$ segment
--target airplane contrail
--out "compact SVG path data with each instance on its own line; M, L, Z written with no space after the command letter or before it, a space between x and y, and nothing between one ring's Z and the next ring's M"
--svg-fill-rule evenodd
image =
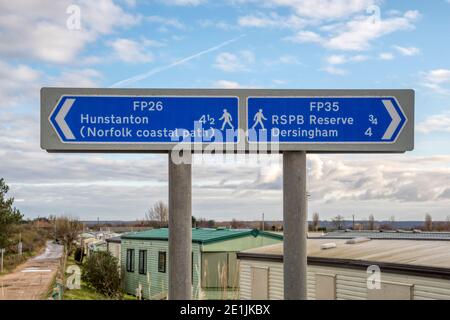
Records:
M215 51L236 41L245 36L245 33L235 38L224 42L220 44L187 57L181 59L167 65L155 68L148 71L144 73L119 81L115 83L110 86L112 88L123 86L137 82L147 78L165 70L169 69L189 61L205 54Z

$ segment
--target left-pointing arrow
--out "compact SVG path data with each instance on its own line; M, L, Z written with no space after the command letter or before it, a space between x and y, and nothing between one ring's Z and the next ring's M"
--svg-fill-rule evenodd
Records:
M66 139L73 140L75 139L75 137L67 124L65 120L66 115L67 115L75 101L75 99L69 99L69 98L65 100L65 101L57 115L56 114L55 120L58 125L62 131Z

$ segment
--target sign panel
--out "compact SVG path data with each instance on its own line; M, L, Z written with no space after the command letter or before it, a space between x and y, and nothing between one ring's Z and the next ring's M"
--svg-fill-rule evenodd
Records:
M129 89L103 88L41 88L41 147L49 152L134 152L163 153L180 147L187 150L184 146L193 143L192 150L217 153L232 152L238 153L300 151L324 153L400 153L414 149L414 104L415 94L413 90L308 90L286 89Z
M238 127L238 97L175 97L153 96L96 96L64 95L59 101L50 116L49 120L63 143L170 143L182 141L197 142L214 142L218 135L226 136L226 129L233 129ZM231 142L237 142L236 136Z
M248 135L249 142L309 143L394 143L407 121L406 117L395 97L249 97L247 123L249 129L256 130Z

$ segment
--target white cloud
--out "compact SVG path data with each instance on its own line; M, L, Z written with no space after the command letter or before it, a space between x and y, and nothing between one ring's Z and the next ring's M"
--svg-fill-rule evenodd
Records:
M347 74L347 71L345 69L334 67L336 66L329 65L331 66L327 66L319 70L329 73L329 74L342 76Z
M239 58L234 54L226 52L223 52L216 56L215 67L227 72L233 72L238 71L244 69L244 67Z
M186 57L177 60L173 62L163 66L157 67L139 74L119 81L111 85L111 87L115 87L124 86L141 81L147 78L164 71L186 63L192 60L209 53L216 51L237 41L246 35L241 35L237 37L223 42L219 44Z
M322 43L324 40L319 34L311 31L299 31L293 36L289 36L284 38L285 40L297 43L309 43L307 42L316 43Z
M420 54L420 49L415 47L410 47L394 46L394 50L395 49L401 54L404 56L415 56L419 54Z
M202 27L207 28L213 27L224 30L230 30L235 28L235 26L228 23L224 21L218 21L210 19L203 19L196 22Z
M437 156L429 157L404 157L377 158L367 158L363 161L359 160L347 161L325 160L318 156L313 155L308 157L312 173L310 188L311 196L319 201L332 202L338 202L348 200L392 200L402 202L425 202L436 203L450 182L450 171L448 166L450 157L441 157ZM368 172L367 167L372 168Z
M414 20L418 19L422 15L420 15L419 11L415 10L410 10L406 12L404 16L409 19Z
M337 19L347 17L359 12L364 11L380 1L372 0L295 0L267 0L262 3L272 4L270 5L287 7L293 10L300 16L315 19Z
M289 54L285 54L273 59L264 59L262 60L263 64L269 67L278 67L281 65L300 66L304 65L303 64L298 57Z
M332 55L326 58L326 62L331 65L339 65L348 63L353 62L361 62L365 61L369 59L369 57L362 55L349 56L343 55Z
M331 49L357 51L361 51L369 49L371 42L376 39L393 32L401 30L406 30L414 28L412 22L416 19L414 15L407 11L404 16L378 20L379 21L374 21L372 17L368 16L360 16L348 22L343 29L338 34L327 39L323 43L324 46Z
M89 43L93 42L99 35L111 33L115 28L131 26L139 22L139 17L125 13L121 7L115 4L110 0L102 0L98 1L82 0L78 2L81 14L81 29L70 30L67 26L67 19L71 16L65 11L73 1L65 0L58 1L42 0L32 6L28 2L20 1L4 1L0 2L0 48L0 53L7 57L34 59L54 63L65 63L72 62L85 47Z
M93 69L88 68L72 71L66 71L61 74L57 77L51 78L49 82L50 82L52 86L71 87L98 87L102 77L101 73Z
M161 47L165 46L165 43L160 41L144 38L139 40L142 45L148 47Z
M350 63L354 63L361 62L368 60L369 58L368 56L362 55L346 56L348 55L333 55L326 57L325 61L329 65L319 70L329 73L329 74L338 75L342 76L347 74L347 70L337 67L338 66Z
M1 102L0 107L6 107L14 105L23 100L29 97L39 90L38 82L41 76L42 76L40 72L28 66L22 64L16 65L10 65L0 60L0 98Z
M82 14L82 29L84 24L88 29L96 32L100 34L108 34L118 27L129 27L140 23L142 17L126 13L121 7L117 5L111 0L100 0L98 1L82 0L80 2L80 7Z
M273 79L272 82L277 85L283 85L287 83L287 82L286 80L278 79Z
M207 0L164 0L161 2L167 5L182 6L197 6L199 5L207 2Z
M253 53L247 49L236 54L234 54L227 52L223 52L217 55L214 66L219 69L226 72L233 72L244 71L248 70L248 64L253 63L255 59Z
M361 62L365 61L369 59L369 57L364 55L356 55L351 57L350 56L349 61L354 62Z
M378 206L383 202L386 209L384 214L395 211L408 203L427 203L430 209L438 207L449 203L450 167L450 156L435 156L423 157L399 155L392 155L388 157L381 155L340 156L336 155L308 155L308 190L311 195L311 204L323 204L328 203L335 206L339 206L346 201L357 201L359 209L365 206L366 202L379 201ZM271 191L281 193L282 187L282 172L279 167L263 163L259 163L259 171L252 176L251 171L247 172L252 166L240 166L241 175L232 174L237 169L230 166L223 168L232 178L227 179L227 184L212 180L202 184L202 189L228 189L235 190L235 199L253 192L257 194L267 194ZM372 170L367 170L368 166ZM449 213L444 210L445 214Z
M5 108L18 105L33 104L39 101L39 91L41 87L46 85L72 87L98 87L102 76L97 70L88 68L72 70L63 70L60 74L53 76L46 75L42 71L35 69L23 64L13 65L15 64L8 64L0 60L0 99L2 102L0 108Z
M135 7L136 5L136 0L122 0L125 4L131 7Z
M307 21L295 15L281 16L273 12L267 15L261 13L242 16L238 18L238 25L245 27L252 27L263 28L267 27L274 28L287 28L298 29L302 28L307 25Z
M416 128L417 131L423 133L442 132L450 133L450 112L430 116L424 120L425 121L419 123Z
M149 16L145 18L146 21L152 23L158 24L162 27L170 27L181 30L186 28L184 24L177 19L176 18L172 18L154 15L153 16Z
M137 42L133 40L121 38L115 40L110 43L110 45L113 49L116 56L122 61L130 63L144 63L149 62L153 60L152 54L147 50L145 46L142 45L142 42Z
M285 39L293 42L302 43L309 42L318 43L329 49L347 51L363 51L369 49L372 41L385 35L401 30L409 30L414 28L413 22L418 18L419 14L417 11L407 11L402 17L393 17L385 19L375 19L371 16L358 16L343 24L329 30L326 36L312 31L301 31L294 35Z
M422 85L430 89L435 92L446 95L450 94L450 69L434 69L423 74Z
M343 64L347 62L347 60L345 56L341 55L334 55L327 57L327 59L326 60L328 64L334 65Z
M83 31L71 31L62 26L60 26L46 22L37 22L32 26L22 25L18 20L15 24L5 28L4 23L0 22L3 26L4 33L0 33L0 51L4 56L11 57L17 56L23 58L30 58L53 63L66 63L74 60L77 55L85 46L89 42L93 41L95 38L92 33Z
M329 203L337 205L347 200L356 201L362 206L362 201L392 201L389 207L391 212L395 202L426 202L435 206L440 201L449 201L448 197L444 199L443 195L449 190L450 180L450 156L413 157L409 156L392 156L388 158L380 156L368 156L351 160L338 156L330 156L308 155L308 190L311 195L311 203ZM246 183L244 188L264 190L268 189L281 190L282 182L282 172L274 171L268 182L260 172L255 180L251 184ZM368 166L372 170L367 170Z
M219 80L214 82L213 86L217 88L232 89L242 88L241 87L241 86L238 82L226 80Z
M393 60L395 58L393 54L388 52L384 52L379 54L379 58L382 60Z

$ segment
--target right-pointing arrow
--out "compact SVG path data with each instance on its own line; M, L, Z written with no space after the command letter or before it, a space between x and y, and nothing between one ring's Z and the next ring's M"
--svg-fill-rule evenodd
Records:
M56 114L55 120L58 125L62 131L66 139L73 140L75 139L75 137L67 124L65 120L66 115L67 115L75 101L75 99L69 99L69 98L65 100L65 101L57 115Z
M394 106L391 100L382 100L382 101L388 112L392 120L382 138L382 140L390 140L395 132L401 121L400 115L399 115Z

